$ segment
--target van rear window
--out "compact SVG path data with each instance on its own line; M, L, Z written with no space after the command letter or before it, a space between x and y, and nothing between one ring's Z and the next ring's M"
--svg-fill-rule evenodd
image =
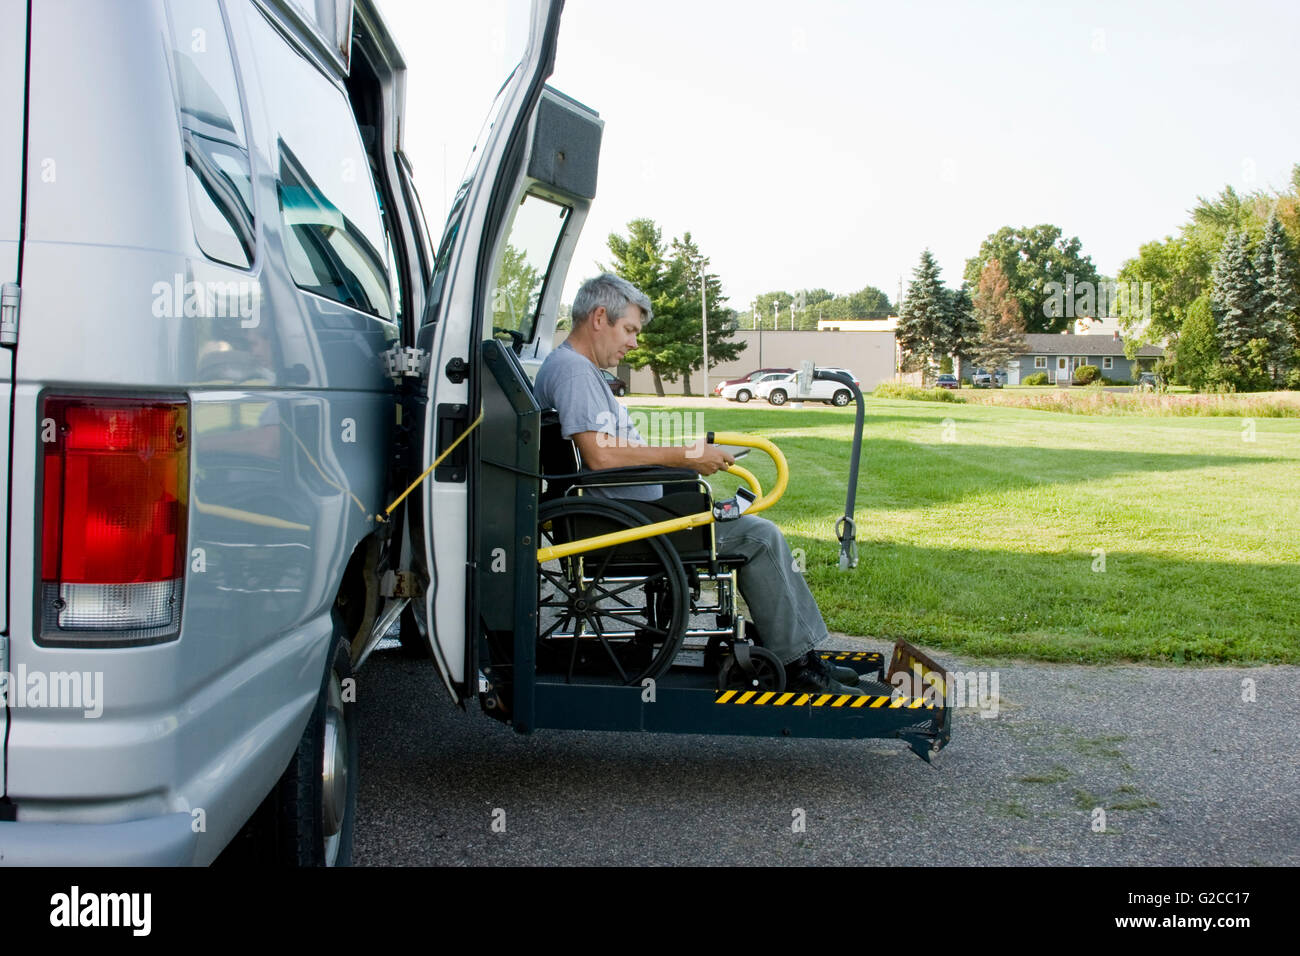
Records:
M172 50L173 75L184 143L191 214L197 244L207 258L240 268L249 269L254 261L255 239L251 172L240 97L225 24L217 0L168 0L167 8Z
M276 171L283 240L291 274L298 287L390 321L394 317L385 239L374 180L346 94L283 37L263 16L250 17L260 85L274 135L273 167Z

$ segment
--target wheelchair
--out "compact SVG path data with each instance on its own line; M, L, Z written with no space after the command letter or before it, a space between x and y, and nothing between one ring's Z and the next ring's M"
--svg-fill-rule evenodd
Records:
M648 466L584 472L575 444L561 437L557 413L547 409L542 413L541 462L545 483L538 515L539 559L554 550L558 555L538 562L537 666L539 673L562 675L566 682L597 682L633 685L662 678L673 666L717 673L717 688L782 692L785 688L785 668L776 656L754 642L755 629L745 621L738 600L738 570L747 562L745 555L718 553L715 523L740 516L736 499L715 503L709 483L692 470ZM663 496L649 500L607 496L615 488L624 493L661 488ZM681 528L639 538L646 528L676 523ZM753 489L762 490L748 471L732 466ZM566 547L585 541L596 546L565 554ZM727 441L751 441L744 436L726 435ZM771 444L754 439L757 448Z
M747 558L718 551L716 525L767 508L783 495L790 473L780 449L762 437L713 432L707 440L761 450L776 464L776 479L767 493L741 464L727 469L745 483L733 500L715 501L708 483L691 469L629 468L586 472L572 443L562 438L556 413L542 409L514 350L488 339L480 352L482 383L477 462L457 445L456 424L471 421L468 407L450 402L429 411L438 416L437 446L449 481L470 478L476 528L467 565L477 637L465 645L464 673L476 676L482 710L525 735L542 729L724 734L790 738L899 738L927 762L951 739L951 711L941 695L916 693L916 687L945 688L952 682L947 669L901 638L888 654L866 650L818 652L858 673L860 695L786 690L784 666L756 640L757 630L744 618L737 580ZM846 512L835 530L841 542L841 569L854 567L852 512L864 407L859 392ZM612 487L659 486L663 495L645 500L607 496ZM908 677L910 694L894 685Z

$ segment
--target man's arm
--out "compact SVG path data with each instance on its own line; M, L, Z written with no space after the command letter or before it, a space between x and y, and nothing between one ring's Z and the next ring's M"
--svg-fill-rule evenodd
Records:
M702 439L687 446L663 446L633 445L615 440L613 436L602 432L584 431L572 435L572 440L577 444L584 466L596 470L632 466L659 466L691 469L706 477L734 463L734 457L716 445L706 444Z

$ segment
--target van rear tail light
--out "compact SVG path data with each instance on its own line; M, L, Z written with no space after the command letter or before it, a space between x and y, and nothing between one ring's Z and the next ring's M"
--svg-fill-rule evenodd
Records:
M43 447L40 642L46 644L147 644L178 636L185 562L188 502L188 404L182 400L47 396L42 403L40 429Z

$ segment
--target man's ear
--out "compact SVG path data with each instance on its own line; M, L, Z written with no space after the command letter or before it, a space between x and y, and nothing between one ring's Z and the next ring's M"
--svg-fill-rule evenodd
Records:
M593 325L594 329L598 320L601 325L607 325L609 322L607 310L602 306L597 306L591 312L588 318L588 323Z

